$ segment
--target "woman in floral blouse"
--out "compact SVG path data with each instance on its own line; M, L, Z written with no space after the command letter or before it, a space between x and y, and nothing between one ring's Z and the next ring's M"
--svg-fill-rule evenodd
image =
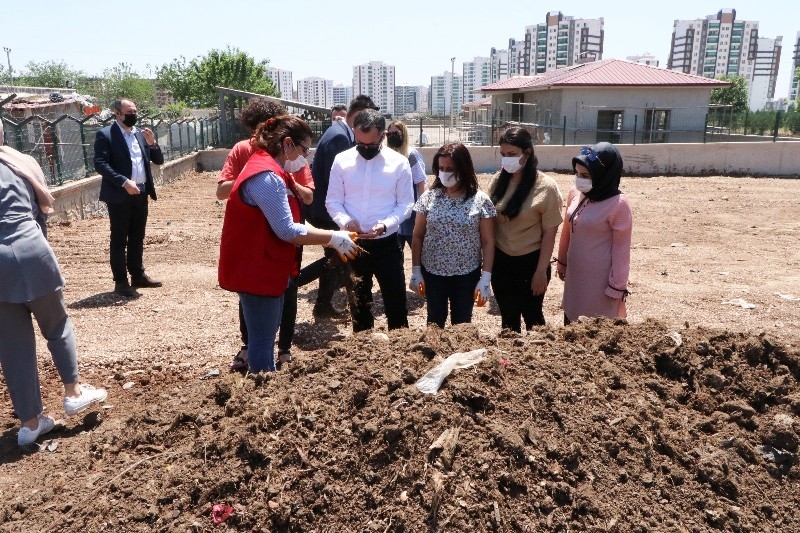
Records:
M448 315L448 303L451 324L470 322L475 301L481 306L489 299L491 275L495 247L494 236L495 207L488 196L479 189L471 157L467 148L460 141L443 145L433 158L433 170L436 178L430 189L423 193L414 206L416 216L412 244L412 275L409 286L414 292L425 295L427 304L427 321L443 328Z

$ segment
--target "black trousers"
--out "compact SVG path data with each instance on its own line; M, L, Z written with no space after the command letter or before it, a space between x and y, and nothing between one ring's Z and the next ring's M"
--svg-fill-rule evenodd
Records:
M137 195L128 195L122 203L107 203L110 225L110 265L115 283L127 283L128 273L133 277L138 277L144 274L143 259L143 245L148 213L148 195L142 191Z
M377 279L383 299L389 330L408 326L408 315L402 253L397 244L397 238L395 234L379 239L361 239L358 244L368 253L363 253L350 263L353 274L353 299L350 306L354 332L370 329L374 327L374 318L372 314L372 300L373 276Z
M535 325L545 325L543 310L544 294L533 296L531 288L531 282L538 263L540 254L539 250L520 256L510 256L495 247L495 255L491 282L494 295L501 313L501 328L521 332L521 316L524 321L528 331ZM551 277L551 269L548 265L547 274L548 282Z
M422 272L425 283L425 295L427 307L427 322L437 324L440 328L444 328L448 313L449 304L450 320L452 325L471 322L474 305L474 291L481 275L481 269L478 268L468 274L448 276L440 276L430 273L423 267Z

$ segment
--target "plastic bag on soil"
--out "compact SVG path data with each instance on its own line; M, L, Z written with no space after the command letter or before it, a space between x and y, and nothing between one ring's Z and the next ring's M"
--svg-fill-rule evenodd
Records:
M434 394L437 392L445 378L455 369L460 368L467 368L479 363L486 358L487 350L482 348L468 352L451 354L446 359L430 370L415 383L416 387L422 392L428 394Z

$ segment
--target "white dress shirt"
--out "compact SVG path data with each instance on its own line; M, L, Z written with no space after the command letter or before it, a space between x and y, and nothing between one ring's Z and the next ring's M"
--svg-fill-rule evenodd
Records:
M377 224L385 224L387 236L397 232L400 224L411 215L414 201L411 170L407 158L384 146L372 160L365 160L354 147L338 154L333 162L325 205L328 212L340 228L344 229L351 220L355 220L363 232L367 232Z
M132 167L132 173L130 179L134 181L138 184L145 184L146 180L146 175L142 150L135 133L138 131L134 126L130 132L126 132L124 128L120 127L122 133L128 147L131 159Z

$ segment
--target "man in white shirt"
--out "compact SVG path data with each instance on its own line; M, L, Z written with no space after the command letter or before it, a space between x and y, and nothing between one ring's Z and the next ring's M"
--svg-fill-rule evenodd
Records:
M358 256L352 263L355 303L351 308L354 333L373 328L372 300L373 274L380 287L389 329L408 327L405 282L402 251L397 244L396 235L400 224L411 215L413 205L412 178L408 159L393 150L382 150L386 124L385 119L378 111L369 109L359 112L352 123L356 146L336 155L332 166L325 205L332 219L340 228L359 234L359 243L367 252Z

